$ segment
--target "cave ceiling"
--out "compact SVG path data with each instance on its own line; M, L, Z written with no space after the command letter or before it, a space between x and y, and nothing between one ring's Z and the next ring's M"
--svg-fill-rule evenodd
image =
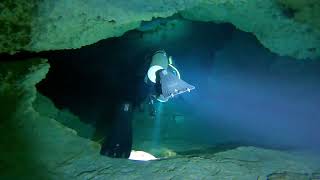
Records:
M13 54L20 51L28 51L37 52L50 50L73 49L98 42L100 40L112 37L118 37L130 30L138 28L143 21L148 21L159 17L166 18L178 13L184 18L192 20L220 23L223 22L231 23L241 30L248 32L253 33L262 44L271 51L280 55L294 57L298 59L315 58L320 57L320 29L316 22L320 11L317 11L318 6L318 2L311 3L307 1L299 5L292 0L266 0L177 0L173 1L165 0L134 0L130 1L108 0L94 0L90 1L82 0L57 1L47 0L19 0L15 1L5 0L0 3L0 27L0 53L8 53ZM311 8L313 13L304 9Z

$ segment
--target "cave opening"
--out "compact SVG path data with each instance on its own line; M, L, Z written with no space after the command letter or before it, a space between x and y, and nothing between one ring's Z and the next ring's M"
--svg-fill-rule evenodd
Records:
M187 107L185 98L192 95L192 93L180 96L163 105L155 105L157 109L164 108L162 115L155 115L149 104L148 93L144 80L148 68L150 64L150 56L158 50L164 50L172 57L175 64L185 78L192 84L200 80L200 85L206 83L204 78L192 77L192 67L196 61L199 67L208 74L211 69L215 53L222 48L230 40L236 28L230 24L220 24L197 22L182 19L175 16L167 19L158 18L148 22L142 22L140 28L126 33L122 37L108 39L76 50L66 50L49 52L45 54L49 61L51 68L46 78L36 86L40 94L38 99L47 97L51 99L57 107L67 114L71 112L80 118L81 122L76 123L66 120L61 123L76 130L80 136L99 141L106 137L114 122L116 109L120 103L126 100L133 102L134 108L133 128L134 132L134 149L146 149L159 156L167 156L163 153L170 153L172 148L160 145L160 139L167 139L174 136L175 140L186 141L181 136L186 135L184 131L173 135L173 128L178 128L185 123L185 113L191 110ZM147 135L151 139L145 140L141 138ZM42 106L36 100L36 106Z
M232 24L219 24L191 21L178 18L168 18L166 19L155 19L150 22L143 22L140 28L126 33L120 37L100 41L92 45L73 50L63 50L44 53L49 62L51 67L46 79L37 85L40 101L35 101L36 107L41 108L46 97L52 100L57 107L62 110L60 115L61 123L76 130L79 135L99 142L108 137L115 117L116 109L121 102L129 99L134 103L134 108L132 124L133 128L133 149L146 151L158 157L169 157L179 155L186 155L210 153L245 145L277 148L316 147L320 146L315 135L317 129L309 124L314 124L320 116L316 110L320 97L318 93L320 88L317 84L320 73L318 61L307 60L303 61L275 55L263 47L253 35L237 30ZM145 88L144 79L150 62L148 58L158 49L163 49L173 57L175 64L185 79L196 87L194 91L180 96L167 103L157 105L156 115L150 112L150 106L146 96L149 90ZM301 123L302 119L307 119L308 125ZM302 142L306 139L310 140L308 144Z

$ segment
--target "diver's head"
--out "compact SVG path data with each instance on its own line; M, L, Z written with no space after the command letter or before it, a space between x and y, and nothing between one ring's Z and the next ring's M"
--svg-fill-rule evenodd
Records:
M152 57L152 60L149 68L147 74L148 77L151 82L156 83L157 79L157 72L160 70L167 69L168 67L168 58L165 52L166 51L159 50L161 51L157 51Z

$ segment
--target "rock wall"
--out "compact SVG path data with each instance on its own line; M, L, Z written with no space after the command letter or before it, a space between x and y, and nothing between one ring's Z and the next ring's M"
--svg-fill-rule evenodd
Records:
M142 21L150 21L154 17L168 17L176 13L182 12L183 16L189 19L201 21L228 22L233 24L241 30L253 33L263 45L272 51L281 55L285 55L295 57L300 59L307 58L315 58L320 56L320 41L319 16L319 3L310 0L302 6L296 1L290 0L203 0L198 0L194 1L190 0L160 1L150 0L146 1L136 0L130 1L108 0L107 1L99 0L88 1L82 0L61 1L43 0L31 0L33 1L21 0L13 1L5 0L0 2L0 53L15 53L19 51L40 51L79 48L86 45L92 44L102 39L119 36L128 31L139 27ZM288 11L288 7L298 13L294 14L290 11Z
M317 0L303 0L305 1L297 0L278 0L279 4L281 4L286 12L290 15L292 15L295 20L301 23L305 23L310 25L320 30L320 2Z
M271 0L257 0L253 1L241 0L205 0L198 6L182 12L183 17L194 20L220 22L228 22L233 24L241 30L253 33L262 44L271 51L283 56L289 56L301 59L310 58L315 58L320 56L320 30L311 25L298 22L292 17L287 14L286 10L275 1ZM317 16L311 16L311 18L317 21Z
M149 1L133 0L129 1L109 0L95 0L91 1L81 0L62 1L42 0L19 0L17 1L5 0L0 2L0 23L2 27L0 27L0 53L6 52L13 53L23 50L32 51L43 51L50 50L79 48L82 46L92 44L102 39L113 37L120 36L127 31L139 27L141 21L148 21L155 17L168 17L181 10L194 5L195 1L189 0L163 1L147 0Z
M75 130L78 136L89 139L93 139L94 137L95 128L90 125L85 123L80 120L80 118L74 115L67 109L57 109L52 101L48 98L40 93L37 93L36 98L33 103L33 108L41 115L39 116L44 116L53 119L57 120L60 123L65 126Z

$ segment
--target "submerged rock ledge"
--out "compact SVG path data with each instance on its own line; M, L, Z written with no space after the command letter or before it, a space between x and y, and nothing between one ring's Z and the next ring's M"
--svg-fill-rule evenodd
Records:
M105 1L99 0L88 1L82 0L57 1L47 0L33 0L29 1L25 0L19 0L15 1L5 0L0 3L1 10L0 15L0 53L15 53L19 51L40 51L79 48L86 45L92 44L100 40L112 37L117 37L130 30L138 28L142 21L149 21L156 17L168 17L180 12L184 18L200 21L227 22L234 24L236 27L244 31L253 33L262 44L273 52L282 55L294 57L299 59L320 57L320 31L318 27L308 22L317 22L318 14L312 15L308 15L308 20L305 24L301 21L295 19L284 7L275 0L186 0L164 1L151 0L147 1L135 0L128 1L110 0Z
M155 161L141 162L118 159L112 159L99 155L99 144L84 138L79 137L75 131L64 126L55 119L36 111L32 105L37 95L35 84L42 80L48 71L49 66L45 60L36 59L25 61L1 63L0 68L0 100L2 104L0 116L1 121L0 128L0 176L5 179L121 179L143 179L147 177L151 179L157 178L164 179L258 179L266 179L267 175L271 179L277 179L277 177L307 177L316 176L320 169L320 158L311 154L287 152L250 147L241 147L209 155L188 157L183 156Z

